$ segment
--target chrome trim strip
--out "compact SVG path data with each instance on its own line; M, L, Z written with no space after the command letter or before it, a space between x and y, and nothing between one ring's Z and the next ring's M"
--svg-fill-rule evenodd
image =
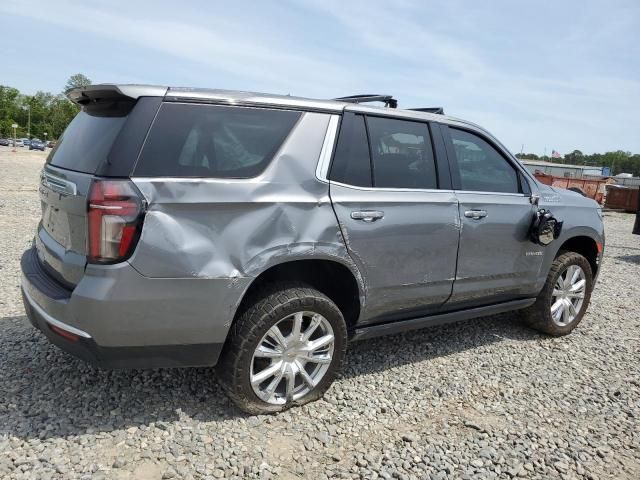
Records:
M68 332L79 336L85 338L91 339L92 337L88 333L74 327L66 324L56 319L50 315L39 306L27 291L24 287L23 290L24 294L31 307L35 309L37 313L43 317L47 323L57 327Z
M121 206L104 205L100 205L91 203L89 204L90 208L102 210L121 210L125 208Z
M402 188L375 187L365 187L357 186L341 183L342 182L331 181L331 184L344 187L362 191L387 192L412 192L435 193L454 193L454 190L448 189L424 189Z
M319 180L327 182L328 171L332 156L338 129L339 115L331 115L320 154L316 170L316 176Z
M72 182L43 171L41 174L41 183L45 186L57 192L70 195L77 195L77 188L76 184Z
M515 197L530 198L531 196L530 194L516 193L499 192L481 191L471 191L459 190L455 190L454 189L455 193L466 194L484 195L499 196L510 196Z

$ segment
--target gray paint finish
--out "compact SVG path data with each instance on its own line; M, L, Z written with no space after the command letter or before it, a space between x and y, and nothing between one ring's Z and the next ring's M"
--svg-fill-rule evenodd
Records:
M501 301L517 295L536 295L535 284L543 257L534 254L543 248L530 241L528 236L532 218L535 210L528 196L517 194L496 194L484 192L471 192L457 191L456 196L460 203L459 208L462 226L456 278L450 303L452 307L471 306ZM468 218L464 213L473 210L486 212L486 216L479 218Z
M367 281L369 301L361 314L361 322L365 323L425 314L436 309L449 298L455 275L457 249L459 234L459 220L457 200L453 192L374 189L365 189L331 183L331 197L349 252ZM352 218L352 212L376 211L383 213L383 217L371 222Z
M162 277L223 278L254 277L270 266L299 258L331 258L349 266L353 264L346 251L328 195L328 185L316 179L315 172L327 129L329 114L305 113L268 168L259 177L244 180L224 179L201 179L133 178L134 182L143 194L149 205L139 245L130 261L131 265L145 277Z
M565 240L582 235L604 244L604 229L595 202L568 191L559 191L536 182L497 140L473 124L445 116L283 96L213 90L119 86L118 92L135 98L151 94L168 100L293 108L305 112L262 175L249 179L177 178L132 178L149 205L136 251L128 261L114 265L86 264L86 195L93 176L47 166L48 172L75 185L76 195L64 195L42 185L43 219L35 242L41 259L74 288L68 299L52 300L23 278L23 288L42 311L65 324L87 333L99 346L112 347L212 344L223 344L239 304L255 278L273 266L298 260L318 259L334 261L348 268L358 283L360 307L358 335L365 336L364 328L384 322L399 325L401 319L418 318L413 325L429 324L428 316L465 318L492 302L523 306L527 303L516 299L535 296L543 286L553 258ZM526 237L535 208L528 196L442 190L368 189L328 182L326 176L338 127L338 115L344 110L462 126L490 138L529 180L532 192L540 197L540 207L549 209L564 224L560 238L547 247L537 246ZM469 208L487 211L487 217L475 220L464 215ZM379 218L370 222L357 216L371 211L380 212ZM444 313L464 308L476 308L464 315Z

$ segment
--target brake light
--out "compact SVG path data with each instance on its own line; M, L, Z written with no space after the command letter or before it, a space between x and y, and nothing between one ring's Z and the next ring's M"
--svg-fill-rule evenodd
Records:
M89 261L96 263L115 263L124 260L132 253L141 230L143 215L143 201L141 195L133 183L128 180L95 180L92 185L89 193L88 218Z

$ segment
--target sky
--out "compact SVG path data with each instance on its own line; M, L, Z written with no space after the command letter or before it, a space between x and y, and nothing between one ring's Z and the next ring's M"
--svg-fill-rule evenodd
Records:
M0 0L0 30L2 34L0 84L16 87L26 94L42 91L61 92L70 74L83 73L95 83L145 83L175 86L192 86L287 94L325 99L362 93L392 94L402 107L443 106L447 114L473 121L487 128L515 153L522 151L543 154L556 150L563 154L578 149L586 153L622 150L640 153L640 0L489 1L425 0L374 1L346 0L182 1Z

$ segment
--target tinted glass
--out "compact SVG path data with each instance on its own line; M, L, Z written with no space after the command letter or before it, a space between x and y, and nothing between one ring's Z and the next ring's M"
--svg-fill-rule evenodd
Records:
M374 182L375 187L388 188L404 188L433 189L437 188L437 177L432 146L427 124L423 123L376 117L367 117L367 121L373 162Z
M519 193L517 172L500 153L483 139L466 131L449 128L457 160L457 166L462 190L510 193Z
M46 162L55 166L85 173L95 173L100 165L105 162L116 137L120 131L126 119L126 116L110 116L94 115L82 110L71 122L48 157Z
M339 182L350 185L365 187L372 187L371 174L371 168L367 138L365 125L363 116L350 113L346 113L343 117L335 153L330 174L330 179Z
M302 113L291 111L189 104L165 103L161 108L152 128L135 169L135 175L142 176L210 177L225 178L248 178L256 176L264 170Z

